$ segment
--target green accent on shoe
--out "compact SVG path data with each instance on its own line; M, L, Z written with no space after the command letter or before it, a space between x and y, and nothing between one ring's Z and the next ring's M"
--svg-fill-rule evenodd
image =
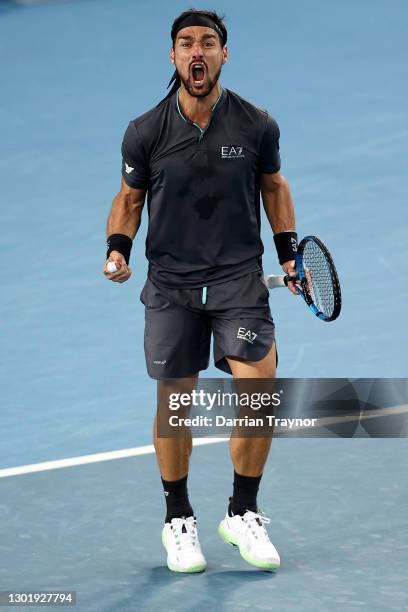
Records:
M182 573L197 573L205 571L207 567L207 564L202 565L204 564L192 566L184 569L177 568L168 563L167 562L167 567L172 571ZM162 543L167 552L167 547L165 541L164 534L165 536L165 531L163 528L162 533Z
M218 532L220 536L226 543L234 546L238 546L238 544L234 537L225 529L224 525L224 521L225 520L221 521L218 528Z
M274 563L263 561L256 560L251 557L243 550L241 548L236 540L225 528L223 519L220 523L218 528L218 532L221 538L227 543L231 545L238 546L241 557L249 564L258 568L268 571L272 571L280 567L280 563Z
M197 573L205 571L207 567L206 565L191 566L191 567L184 569L177 568L168 563L167 566L170 570L175 572L182 573Z

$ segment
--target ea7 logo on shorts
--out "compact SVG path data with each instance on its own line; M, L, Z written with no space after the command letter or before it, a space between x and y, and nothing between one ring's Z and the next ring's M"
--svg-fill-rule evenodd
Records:
M257 336L257 334L249 329L247 329L243 327L238 327L237 339L241 339L253 344L253 343Z
M234 146L222 146L221 149L221 158L224 159L235 159L244 158L245 156L243 152L243 146L240 146L236 145Z

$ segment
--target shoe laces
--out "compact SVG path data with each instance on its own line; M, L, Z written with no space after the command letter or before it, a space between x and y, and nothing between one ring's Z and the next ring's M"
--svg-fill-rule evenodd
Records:
M199 550L197 530L196 527L196 520L193 516L186 518L182 517L172 519L170 526L174 536L177 547L180 552L182 547L184 551L189 550L195 552Z
M269 537L265 527L265 525L270 524L270 519L264 515L261 511L255 512L251 511L247 511L243 517L243 521L247 528L256 539L260 539L265 540L269 542Z

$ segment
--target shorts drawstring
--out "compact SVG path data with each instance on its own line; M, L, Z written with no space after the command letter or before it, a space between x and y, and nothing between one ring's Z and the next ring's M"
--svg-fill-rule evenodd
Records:
M207 287L203 287L202 290L202 304L204 305L206 304L207 296Z

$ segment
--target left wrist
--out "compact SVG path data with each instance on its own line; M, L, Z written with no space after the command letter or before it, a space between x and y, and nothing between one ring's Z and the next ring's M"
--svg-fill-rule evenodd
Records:
M274 241L276 249L278 255L279 263L282 265L295 259L298 243L298 239L297 232L291 230L289 231L285 231L274 234Z

